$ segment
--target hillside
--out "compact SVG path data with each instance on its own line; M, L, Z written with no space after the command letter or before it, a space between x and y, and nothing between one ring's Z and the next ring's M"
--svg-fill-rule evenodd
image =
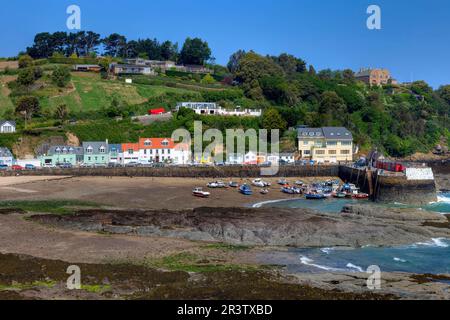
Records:
M296 133L289 129L301 124L313 127L330 126L344 126L351 130L362 155L375 147L394 157L406 157L417 153L430 154L437 145L450 144L450 125L448 118L450 111L450 85L434 90L423 81L403 85L391 84L371 87L357 80L351 70L338 71L324 70L317 73L311 65L308 71L304 62L300 59L284 54L277 57L265 57L252 52L237 52L230 60L228 77L235 82L219 82L211 77L177 72L160 73L156 76L126 76L134 81L128 85L122 77L112 79L103 73L64 72L80 59L68 58L48 59L33 60L26 57L27 65L19 69L0 72L0 118L16 119L18 126L17 135L0 135L0 145L13 149L17 155L29 155L32 148L36 152L41 144L56 138L68 141L68 135L80 141L109 139L112 143L132 142L143 136L156 137L170 136L174 130L184 127L192 131L194 121L201 120L205 129L214 128L223 131L230 128L255 129L281 129L282 149L288 152L295 148ZM171 119L146 125L132 121L132 116L145 115L151 107L172 110L179 101L202 101L217 102L225 108L263 108L265 112L262 118L244 118L200 116L187 112L177 114ZM28 98L27 104L36 99L37 107L27 122L15 108L23 98ZM56 82L54 75L58 72L64 75L66 81L61 85Z

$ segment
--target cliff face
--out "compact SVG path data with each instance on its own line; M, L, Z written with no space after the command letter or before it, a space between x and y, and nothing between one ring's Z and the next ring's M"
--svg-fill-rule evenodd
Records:
M81 211L74 215L65 216L47 215L32 216L31 220L57 227L87 231L144 236L179 238L197 241L220 242L239 245L313 247L343 246L356 247L367 245L390 245L409 244L437 237L450 237L450 229L446 227L448 222L442 215L415 210L388 209L371 205L347 206L342 214L321 214L307 209L295 209L264 208L258 209L230 208L200 208L192 210L174 211L169 210L139 211L105 211L99 210ZM441 228L435 228L438 224Z

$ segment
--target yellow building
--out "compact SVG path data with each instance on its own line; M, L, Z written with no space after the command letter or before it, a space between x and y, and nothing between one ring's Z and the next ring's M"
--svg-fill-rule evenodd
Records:
M342 127L326 127L322 128L298 128L298 146L300 158L304 160L313 160L320 163L326 163L349 162L353 161L353 137L350 131Z

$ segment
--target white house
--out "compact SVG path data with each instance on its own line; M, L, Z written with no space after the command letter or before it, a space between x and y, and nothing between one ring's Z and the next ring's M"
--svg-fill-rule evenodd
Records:
M280 161L282 161L288 164L291 164L295 163L295 154L293 153L280 153Z
M8 148L0 147L0 165L6 165L10 167L11 166L14 164L14 158L11 152Z
M178 112L182 108L186 108L190 109L194 111L200 115L207 115L228 116L251 117L260 117L262 114L262 110L258 109L242 109L239 107L233 110L224 109L216 103L202 102L179 102L176 109Z
M187 144L183 144L181 143L176 145L175 144L172 161L174 164L181 165L186 165L190 163L191 163L192 158L192 154L191 147Z
M258 154L252 151L251 151L246 154L245 153L244 160L244 164L247 165L257 165L258 163Z
M119 158L122 165L127 165L131 163L136 163L140 162L140 152L139 143L126 143L121 146L122 151L119 155Z
M275 153L273 154L268 154L266 158L266 162L270 162L273 165L277 165L279 163L280 159L280 155Z
M15 133L16 131L16 122L7 120L0 120L0 133Z
M231 153L233 154L228 154L228 159L227 163L233 165L240 165L244 164L244 155L236 153Z

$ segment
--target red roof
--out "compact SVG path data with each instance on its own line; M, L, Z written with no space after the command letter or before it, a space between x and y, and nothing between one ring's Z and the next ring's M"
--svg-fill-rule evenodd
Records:
M140 148L139 149L139 144L137 143L125 143L127 144L122 144L122 151L124 152L128 152L128 150L132 150L136 152L139 152Z
M174 142L172 139L168 138L141 138L139 141L139 148L142 149L173 149L174 147Z
M157 109L153 109L149 110L149 114L152 114L153 115L165 113L165 109L163 108L159 108Z

